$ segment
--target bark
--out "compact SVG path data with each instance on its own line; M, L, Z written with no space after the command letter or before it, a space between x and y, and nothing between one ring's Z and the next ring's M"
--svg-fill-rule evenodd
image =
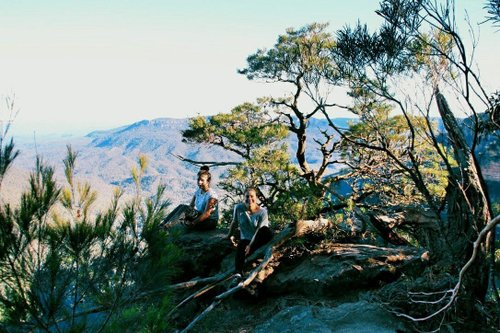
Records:
M381 237L388 242L395 245L408 245L406 240L398 235L393 229L396 228L407 229L411 228L413 234L421 246L430 250L434 257L446 258L447 252L440 251L446 246L439 228L440 221L432 211L420 210L413 210L407 209L401 212L396 213L391 216L376 214L370 216L370 222L378 231Z
M306 133L306 127L307 125L304 120L301 120L300 126L296 132L296 135L298 140L298 144L296 153L296 157L299 165L303 173L303 176L309 183L314 184L315 180L313 171L311 170L309 165L306 159L305 153L306 153L306 142L307 137L305 131Z
M370 220L371 224L376 228L382 238L387 242L394 245L408 245L408 243L405 239L401 237L396 233L394 232L390 226L390 218L383 216L375 216L371 215Z
M456 161L458 165L456 171L449 175L449 184L447 192L447 216L445 224L445 234L448 241L448 247L441 250L450 252L452 262L448 263L453 267L456 263L458 267L464 266L464 258L469 258L473 251L473 242L491 219L489 204L481 177L479 167L473 153L467 144L465 137L444 96L437 89L436 98L438 108L451 143ZM469 306L473 306L473 300L483 301L486 295L488 279L488 267L486 259L487 251L484 241L477 254L477 258L471 266L468 273L463 280L463 299Z

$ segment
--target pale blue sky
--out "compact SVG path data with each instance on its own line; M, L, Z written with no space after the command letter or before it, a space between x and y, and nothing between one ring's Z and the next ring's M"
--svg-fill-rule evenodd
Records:
M353 24L358 20L370 23L374 29L380 20L374 12L379 1L371 0L346 1L342 0L226 0L91 1L0 1L0 96L15 94L19 112L14 126L18 133L83 132L95 129L107 129L141 120L162 117L185 117L200 114L207 115L228 111L237 104L279 91L269 85L250 81L235 71L245 66L245 58L259 48L272 47L279 34L283 34L288 27L300 27L313 22L329 22L332 32L346 24ZM486 71L483 75L490 87L498 88L498 74L496 55L500 53L497 32L489 25L482 25L478 60ZM460 5L468 7L473 20L479 15L484 16L481 0L459 0Z

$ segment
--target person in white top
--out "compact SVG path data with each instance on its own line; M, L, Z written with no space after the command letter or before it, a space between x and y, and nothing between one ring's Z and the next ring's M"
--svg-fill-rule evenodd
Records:
M164 220L161 225L167 228L180 223L186 225L188 228L198 230L212 230L216 228L219 219L218 200L218 194L210 187L211 177L208 166L202 166L198 174L198 188L195 192L191 201L190 205L182 204L176 207Z

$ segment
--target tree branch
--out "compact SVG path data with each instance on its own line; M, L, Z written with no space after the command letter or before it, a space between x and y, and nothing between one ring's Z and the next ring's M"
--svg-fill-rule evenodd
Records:
M217 166L238 165L242 164L240 163L242 162L234 162L226 161L228 162L212 161L198 161L186 158L180 155L170 153L171 155L180 160L184 162L191 163L189 164L200 166L200 165Z

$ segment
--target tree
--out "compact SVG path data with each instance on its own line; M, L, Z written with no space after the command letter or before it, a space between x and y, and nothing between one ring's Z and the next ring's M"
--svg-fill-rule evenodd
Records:
M279 36L277 42L271 50L261 49L247 58L248 66L238 71L251 80L261 80L271 83L283 83L291 87L290 94L281 98L269 97L267 101L271 106L275 107L279 118L296 137L298 142L295 154L302 176L313 187L319 186L330 162L334 150L333 135L324 132L325 140L320 143L323 157L321 165L315 170L308 164L306 156L307 146L307 128L310 119L325 109L335 105L329 102L329 89L325 89L328 83L324 78L329 78L331 84L337 81L337 68L330 55L330 51L335 43L331 35L326 32L327 25L314 23L297 30L288 29L285 35Z
M390 147L390 136L377 130L378 141L367 142L357 133L337 131L351 144L383 153L414 183L415 187L425 200L425 206L434 216L432 230L426 230L429 237L428 245L441 271L454 275L458 267L464 267L474 249L475 260L467 267L468 271L457 279L461 296L458 301L462 315L469 316L474 312L476 301L484 301L487 289L488 263L486 259L491 240L483 238L483 231L491 227L491 208L483 177L475 156L475 148L482 135L479 112L493 113L495 106L482 86L465 43L457 28L453 1L423 1L390 0L382 2L378 13L386 21L375 34L370 34L365 26L348 27L338 32L334 56L356 102L364 106L363 113L372 114L369 104L382 102L393 107L405 123L407 139L403 147ZM432 147L434 157L440 156L439 167L446 171L448 181L444 203L432 193L432 184L425 175L426 161L421 158L418 143L421 139L428 141L428 147ZM472 124L470 145L466 142L464 132L446 99L445 94L453 94L461 99L462 111L469 115ZM453 155L451 159L432 123L432 111L437 111L445 129L449 147ZM452 292L438 303L438 309L447 308L457 300L457 292ZM426 320L444 311L436 310L432 315L421 318ZM404 156L396 152L401 149L405 152ZM432 302L424 302L427 307ZM357 94L359 90L367 93Z
M5 97L6 106L6 110L9 114L5 125L3 120L0 120L0 188L4 176L8 170L12 163L18 155L19 151L15 149L13 138L10 139L10 141L6 141L9 134L10 127L18 112L15 108L15 99L12 97Z
M227 162L216 161L213 165L231 165L225 178L218 184L226 191L235 195L243 195L248 186L258 187L260 191L259 195L264 205L279 212L281 206L280 202L289 197L290 187L298 172L289 162L288 147L284 141L288 134L287 128L272 117L271 112L261 100L256 104L244 103L235 107L228 113L221 113L208 118L202 117L192 118L189 123L189 128L182 133L184 140L194 143L203 143L222 148L234 154L234 160ZM210 164L207 160L202 164Z
M348 171L336 177L339 179L344 179L350 183L359 195L363 194L366 199L364 203L372 210L383 209L386 213L391 210L390 207L401 210L401 207L420 206L426 202L409 175L404 168L412 164L407 152L408 142L411 137L411 131L405 118L401 115L390 116L388 109L373 109L371 113L363 115L368 119L362 119L357 123L350 126L348 130L342 133L350 140L344 140L340 147L343 159L349 166ZM413 151L417 160L420 161L420 168L423 179L434 201L443 202L447 180L447 174L439 155L435 153L434 147L430 141L425 139L426 135L427 125L425 118L416 116L411 119L415 131L420 138L415 141ZM371 149L370 146L383 146L401 163L391 163L384 151ZM357 201L357 197L353 196L352 200ZM375 203L370 205L369 201Z
M498 0L487 0L484 8L486 9L488 13L487 17L487 21L491 21L497 27L500 22L500 1Z

